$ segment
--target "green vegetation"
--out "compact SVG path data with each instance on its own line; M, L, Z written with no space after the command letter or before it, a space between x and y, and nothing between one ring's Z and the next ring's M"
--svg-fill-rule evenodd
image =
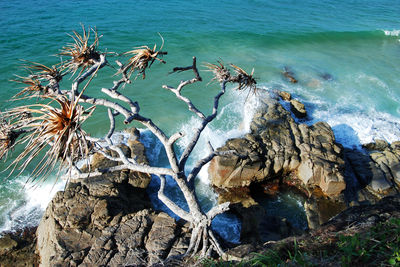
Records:
M284 243L279 243L272 249L250 255L249 259L239 262L229 262L218 260L212 260L208 259L203 261L203 265L211 267L242 266L400 266L400 218L395 218L366 229L359 229L352 227L339 233L327 234L326 233L319 236L314 236L307 239L302 238L292 241Z
M382 265L389 264L395 266L400 266L400 219L393 219L387 222L379 224L362 235L358 233L352 236L341 235L337 244L339 250L341 254L341 262L342 266L349 266L355 263L365 264Z

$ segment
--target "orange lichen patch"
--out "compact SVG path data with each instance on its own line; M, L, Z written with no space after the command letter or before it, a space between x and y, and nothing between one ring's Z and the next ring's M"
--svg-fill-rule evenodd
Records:
M269 196L274 196L278 193L280 192L280 187L278 181L277 183L273 183L265 185L263 188L263 192L266 194L271 195Z

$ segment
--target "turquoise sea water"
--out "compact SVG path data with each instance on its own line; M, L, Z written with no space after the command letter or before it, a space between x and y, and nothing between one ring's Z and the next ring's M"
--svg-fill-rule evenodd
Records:
M81 28L80 23L97 28L102 37L100 41L100 51L123 52L141 45L161 45L158 31L165 39L166 65L154 64L144 81L139 79L132 85L125 88L125 92L139 102L144 115L150 116L170 134L181 129L189 132L196 122L183 104L179 102L168 92L160 87L164 84L175 86L179 80L189 77L185 74L166 75L173 67L190 65L192 56L196 56L199 62L214 62L219 59L238 65L249 72L254 68L259 87L271 90L279 89L288 91L305 103L310 113L310 123L322 120L327 121L333 128L337 139L346 146L355 147L378 138L391 142L400 139L400 24L400 1L343 1L312 0L298 1L120 1L40 1L0 1L0 109L3 110L17 104L5 101L18 91L19 85L9 81L16 74L25 74L20 70L21 58L50 65L58 63L59 59L54 55L72 39L66 34ZM33 191L23 184L29 175L28 171L17 177L12 176L0 185L0 230L14 229L25 225L37 223L46 204L57 189L63 186L60 181L52 191L52 182ZM243 105L246 95L229 90L223 101L219 118L207 129L203 143L208 137L216 147L229 138L243 134L251 116L252 108L251 101ZM210 110L212 97L219 91L217 84L208 84L210 73L202 72L205 82L186 89L185 93L204 111ZM92 135L99 136L107 132L107 126L103 123L101 109L84 125ZM101 71L89 90L97 96L96 88L111 86L113 69ZM198 189L207 200L205 205L212 205L216 199L207 187L207 173L201 173ZM288 83L281 74L285 66L292 70L299 81L296 85ZM156 152L156 143L149 138L148 147ZM164 164L162 159L153 157L154 164ZM10 161L0 164L0 169L5 169ZM196 156L201 157L202 145L196 152ZM70 80L63 83L67 89ZM3 179L8 175L1 172ZM184 146L185 138L180 144Z

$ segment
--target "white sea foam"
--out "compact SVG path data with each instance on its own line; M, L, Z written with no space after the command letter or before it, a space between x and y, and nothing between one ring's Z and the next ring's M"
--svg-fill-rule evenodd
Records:
M64 189L65 181L60 179L55 183L50 181L44 184L34 187L24 183L28 177L20 177L17 179L10 182L8 189L13 188L13 197L15 198L9 200L8 206L4 209L2 214L3 218L2 219L3 223L0 227L0 232L9 231L14 231L26 227L37 226L44 211L56 192Z
M396 95L388 97L391 93L391 88L385 80L374 75L361 72L351 74L344 75L341 80L330 82L326 84L322 92L317 92L308 88L303 84L287 85L289 84L279 84L279 82L268 83L267 87L274 88L278 83L282 91L288 91L305 104L310 116L311 120L304 122L310 125L318 121L325 121L332 127L336 140L346 147L359 148L364 144L380 139L385 140L389 143L400 140L400 120L398 116L392 115L386 112L377 111L378 108L383 109L384 102L382 98L378 98L377 91L381 92L383 99L396 100ZM396 113L400 115L400 107ZM288 103L285 109L289 109Z
M370 111L360 110L356 111L349 109L343 109L336 107L332 107L327 110L316 110L313 114L313 119L310 123L314 123L317 121L325 121L332 127L337 141L346 147L358 148L363 144L373 142L378 139L386 140L389 143L400 140L400 119L389 114L370 110Z
M400 36L400 30L393 29L395 30L384 30L382 31L386 34L384 35L391 36Z
M258 101L256 95L247 95L238 93L237 91L229 90L227 98L229 98L230 102L222 107L215 121L204 129L196 147L193 152L190 164L193 166L194 162L208 155L210 151L207 144L209 141L215 149L223 145L229 139L242 136L250 130L250 124L254 113L258 105ZM188 145L192 138L193 129L199 128L200 123L199 119L193 116L188 123L187 121L181 126L180 131L184 132L185 136L179 140L178 145L183 149ZM205 165L198 175L202 183L209 184L209 180L207 170L209 165Z
M335 116L331 116L326 119L333 129L337 140L345 146L352 147L372 142L378 139L383 139L390 143L399 140L400 134L400 121L397 119L387 114L380 113L372 114L359 113L357 114L354 113L350 114L339 114Z

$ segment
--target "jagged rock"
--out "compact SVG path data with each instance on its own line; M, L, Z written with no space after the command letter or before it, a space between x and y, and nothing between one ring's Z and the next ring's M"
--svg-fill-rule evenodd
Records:
M175 240L175 235L177 226L173 218L164 213L160 213L155 219L151 230L148 235L148 239L145 246L149 254L149 265L151 265L159 262L166 258L172 245Z
M277 92L281 99L285 101L290 101L291 99L291 94L288 92L283 91L279 91Z
M310 198L305 201L304 206L308 223L308 229L317 229L323 224L329 221L333 217L342 211L346 209L346 205L343 201L337 200L335 201L322 196L316 197L321 193L317 192Z
M185 254L189 246L191 236L190 225L188 222L181 227L179 227L175 230L179 230L175 233L176 238L174 244L173 244L169 253L167 257L167 262L168 260L169 259L178 258Z
M121 217L125 214L131 214L151 206L144 189L131 187L126 181L124 184L114 184L115 187L119 187L123 190L117 190L117 195L106 196L90 195L90 191L84 184L71 182L64 192L58 192L51 202L46 210L37 230L38 242L38 248L41 258L41 264L44 266L49 266L57 263L73 261L75 265L83 261L85 257L91 249L97 237L102 236L102 233L107 227L120 224ZM72 255L72 253L79 253L82 256Z
M311 185L319 186L325 195L330 196L337 196L345 189L346 185L344 179L344 162L339 145L335 143L335 139L332 131L329 125L324 122L319 122L308 128L308 133L303 125L304 136L310 140L297 146L300 148L300 163L297 170L298 178L301 179L306 186Z
M296 117L299 118L303 118L307 117L307 113L304 104L297 100L293 99L291 100L290 101L290 106L291 110Z
M209 164L209 173L211 181L219 193L219 202L229 201L242 208L235 208L237 214L242 220L242 236L254 241L258 238L252 238L251 231L255 232L265 240L271 240L275 238L257 230L259 223L255 222L251 223L248 219L261 217L261 213L256 216L250 211L258 206L252 197L250 192L247 188L251 186L262 186L268 188L268 184L278 186L283 183L296 188L303 192L314 201L305 206L310 228L317 228L320 224L325 222L344 208L343 201L341 194L346 188L346 184L344 175L345 165L342 146L336 143L331 127L326 122L319 122L311 126L297 123L292 117L290 112L283 107L277 100L260 94L260 108L256 111L250 126L251 132L242 137L229 140L218 150L223 151L235 150L235 155L216 157ZM335 207L331 213L322 210L328 207ZM325 204L324 199L331 204ZM266 221L261 218L257 221Z
M114 226L104 229L101 234L94 242L83 261L83 266L146 266L147 262L146 260L147 252L144 248L145 237L150 230L155 216L150 210L146 209L133 214L130 214L123 217L120 223Z
M290 173L295 173L297 178L301 180L306 188L320 187L324 194L330 197L338 196L346 187L343 174L345 166L341 146L336 143L332 130L327 123L319 122L312 126L296 123L288 111L284 109L280 103L270 97L264 97L262 101L266 104L255 114L250 127L251 132L244 137L228 140L224 146L218 149L222 151L235 150L238 155L233 155L213 158L209 167L209 172L212 184L220 188L230 188L245 187L255 182L267 181L275 178L279 178Z
M373 196L364 197L367 192L359 192L359 202L366 201L373 203L377 200L389 195L394 195L400 191L400 150L398 146L399 142L393 142L390 146L386 141L380 140L375 143L370 143L363 146L368 151L346 149L345 153L347 161L349 162L351 167L361 186L358 190L363 191L367 190Z
M28 228L22 229L15 232L6 233L2 233L2 236L0 238L0 266L5 267L11 267L34 266L38 266L39 261L39 257L36 253L35 249L36 245L36 237L35 233L36 227L32 228Z
M375 151L373 150L381 151L385 150L389 145L385 140L383 140L377 139L379 140L375 140L375 142L367 143L369 144L364 144L363 147L364 148L370 151Z
M14 239L13 240L9 234L7 234L1 238L0 239L0 254L3 254L8 252L14 249L18 246L18 244Z
M64 192L57 192L47 208L37 230L37 248L40 255L41 266L145 266L149 264L158 263L167 257L175 240L175 233L180 231L172 218L163 213L157 214L149 208L152 206L145 190L150 180L150 176L124 170L113 174L107 174L87 179L71 180ZM128 141L128 146L124 145L120 146L124 153L134 156L139 163L147 163L144 147L138 140L137 136L132 140ZM98 154L93 157L91 164L91 169L111 167L116 163L110 163L102 154Z

